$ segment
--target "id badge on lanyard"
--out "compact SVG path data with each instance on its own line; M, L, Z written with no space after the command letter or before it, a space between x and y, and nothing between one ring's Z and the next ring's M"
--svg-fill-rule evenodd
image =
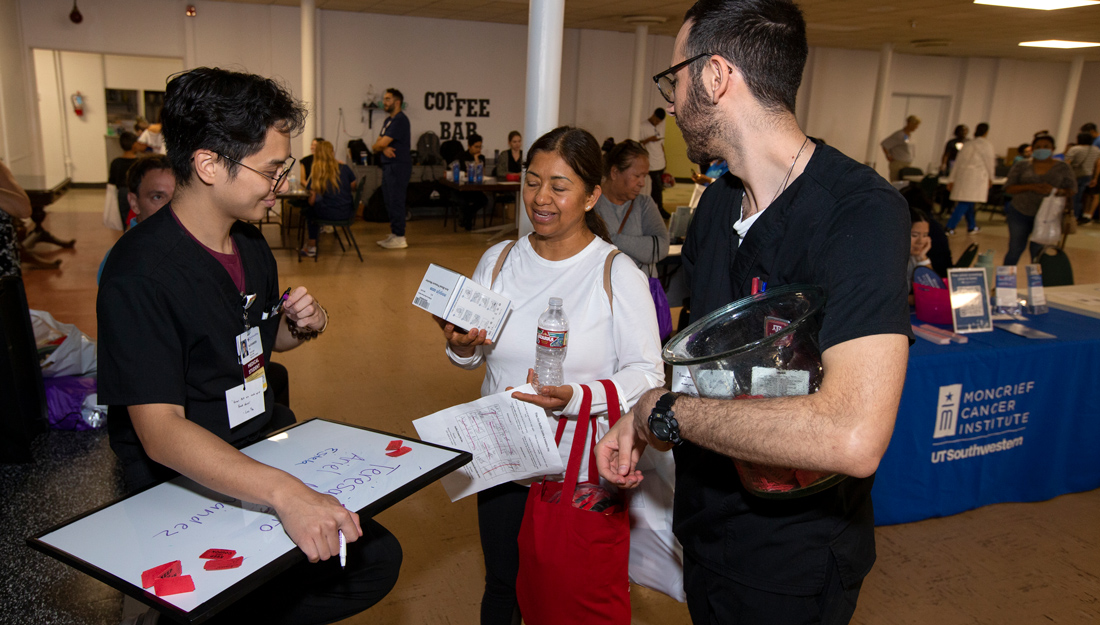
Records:
M230 427L234 428L266 412L264 393L267 387L262 340L258 327L250 327L247 320L247 310L255 299L254 295L243 296L245 331L235 337L235 348L242 371L243 384L226 391L226 400Z

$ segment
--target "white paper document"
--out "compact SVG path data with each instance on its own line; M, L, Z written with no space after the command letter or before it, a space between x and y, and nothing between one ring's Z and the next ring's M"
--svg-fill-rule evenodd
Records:
M544 408L511 397L513 392L535 393L529 384L514 389L482 398L473 402L452 407L413 421L421 440L471 452L473 461L441 479L447 493L453 501L506 482L565 472Z
M431 263L412 301L414 305L452 323L458 328L467 331L474 328L486 330L488 339L495 342L510 308L510 300L452 270Z

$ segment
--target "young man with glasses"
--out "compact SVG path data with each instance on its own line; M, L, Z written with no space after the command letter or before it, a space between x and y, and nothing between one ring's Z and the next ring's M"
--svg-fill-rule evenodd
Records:
M648 392L596 447L602 477L627 488L638 485L637 458L646 445L675 449L677 473L673 529L684 548L684 585L694 623L848 623L862 582L874 562L874 520L870 496L874 473L889 442L904 381L910 335L906 281L910 223L905 201L879 174L803 133L794 117L795 100L808 50L802 13L790 0L702 0L688 11L674 47L673 67L654 77L684 136L691 162L725 158L730 170L703 193L683 246L682 258L691 291L692 322L754 292L753 284L766 281L768 288L796 284L821 286L826 296L818 335L823 375L819 390L810 395L732 400L702 399L658 389ZM733 458L763 465L850 476L823 491L797 498L775 499L758 496L741 485Z
M169 157L178 185L172 202L119 240L106 263L98 299L100 400L110 405L110 444L122 463L127 489L136 490L180 473L217 492L274 509L286 532L312 562L295 566L221 612L213 622L325 623L353 616L380 600L395 584L402 555L396 539L375 521L361 520L332 497L316 492L291 475L255 461L237 450L295 421L290 409L275 403L263 369L272 352L289 350L325 331L330 321L326 312L302 286L281 295L275 259L259 230L245 222L259 220L276 201L275 195L294 165L289 138L301 129L306 111L277 83L257 76L201 67L175 77L168 83L163 118ZM341 530L349 542L348 571L341 571L337 561ZM153 622L152 611L139 623Z

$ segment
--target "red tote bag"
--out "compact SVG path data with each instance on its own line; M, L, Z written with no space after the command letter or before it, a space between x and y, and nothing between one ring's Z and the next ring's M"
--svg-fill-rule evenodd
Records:
M591 416L591 390L582 385L582 405L572 446L564 483L544 480L531 486L519 535L520 564L516 587L521 614L526 625L559 625L572 623L626 625L631 622L628 573L630 528L627 507L622 503L617 511L609 514L576 508L572 498L559 495L575 492L586 444L590 439L588 484L600 484L593 451L596 429ZM601 380L606 390L611 425L620 418L618 395L612 382ZM559 445L567 420L561 418L557 432L557 441Z

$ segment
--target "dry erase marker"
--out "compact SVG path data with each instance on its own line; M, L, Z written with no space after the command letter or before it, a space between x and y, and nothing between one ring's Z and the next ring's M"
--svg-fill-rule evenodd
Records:
M346 566L346 559L347 555L346 544L346 540L342 530L338 530L339 537L340 543L340 548L339 553L341 569L344 570Z

